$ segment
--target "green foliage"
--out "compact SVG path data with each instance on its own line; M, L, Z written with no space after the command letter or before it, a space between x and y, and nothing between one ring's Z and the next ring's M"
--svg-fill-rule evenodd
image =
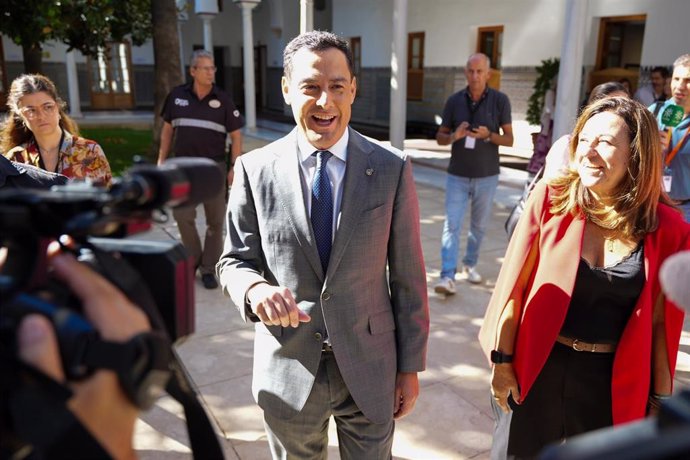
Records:
M110 42L117 42L129 37L135 45L140 45L152 35L151 0L3 0L4 12L0 14L0 33L9 37L19 46L37 47L49 40L58 40L68 45L69 49L76 49L89 56L96 56L99 48L103 48Z
M541 61L541 65L536 68L538 75L533 87L534 91L528 101L528 108L526 116L527 121L533 125L539 125L544 104L545 93L552 87L552 80L557 75L559 68L559 58L552 58Z
M137 129L119 128L84 128L80 129L82 136L95 141L102 147L112 169L113 176L121 176L124 170L132 166L134 156L138 155L144 158L151 163L155 163L156 159L151 157L149 153L152 142L152 131L149 129Z
M55 38L55 23L59 21L60 7L60 2L41 0L4 0L4 12L0 13L0 33L9 37L19 46L30 46Z

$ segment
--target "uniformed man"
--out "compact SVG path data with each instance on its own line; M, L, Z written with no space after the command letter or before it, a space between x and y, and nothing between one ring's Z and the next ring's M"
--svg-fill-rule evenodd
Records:
M228 184L232 184L232 165L241 153L242 139L240 128L244 125L244 120L227 93L214 84L216 70L212 53L204 50L197 50L192 55L190 65L190 73L193 79L191 83L176 87L168 94L161 113L164 123L162 128L158 161L159 166L165 161L172 149L176 157L201 157L214 159L225 172L227 167L226 160L226 137L229 133L231 144L230 166L227 178ZM207 226L203 248L196 226L196 207L174 209L174 216L178 226L183 244L189 253L193 256L205 288L212 289L219 287L215 275L215 266L222 251L226 192L223 188L216 197L203 203Z

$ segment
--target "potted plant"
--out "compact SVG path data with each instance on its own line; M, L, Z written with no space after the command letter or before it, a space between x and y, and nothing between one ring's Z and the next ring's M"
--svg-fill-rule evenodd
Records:
M553 78L557 75L559 68L559 58L549 58L551 59L542 60L541 65L535 68L538 75L533 86L534 91L528 100L528 108L526 116L526 120L533 125L540 125L541 116L544 104L544 98L547 91L552 88Z

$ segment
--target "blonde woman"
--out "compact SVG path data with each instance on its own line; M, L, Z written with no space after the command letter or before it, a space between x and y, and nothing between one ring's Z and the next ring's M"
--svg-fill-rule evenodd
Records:
M690 248L690 229L661 188L662 159L654 116L640 104L628 98L616 97L601 99L586 108L578 119L570 144L570 169L563 175L535 187L512 238L480 332L480 344L492 363L491 399L497 420L493 449L493 458L534 458L544 446L581 433L641 418L672 392L673 375L684 313L662 295L657 272L662 262L677 251Z

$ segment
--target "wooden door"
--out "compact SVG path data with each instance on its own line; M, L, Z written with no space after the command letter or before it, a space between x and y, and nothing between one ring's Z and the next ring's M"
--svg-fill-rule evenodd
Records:
M91 105L93 109L130 109L134 107L133 86L131 71L131 48L129 42L113 43L98 53L97 57L88 59L89 78Z

